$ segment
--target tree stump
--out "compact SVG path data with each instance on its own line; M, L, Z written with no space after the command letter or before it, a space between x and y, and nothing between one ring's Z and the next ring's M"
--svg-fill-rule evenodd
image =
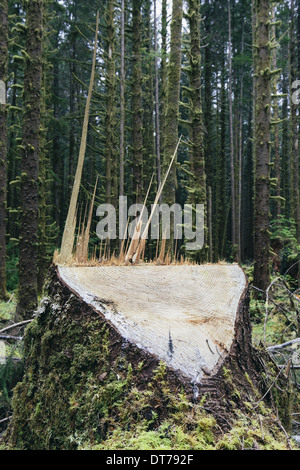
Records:
M115 350L111 355L128 352L128 359L136 364L143 360L149 375L160 362L166 363L170 378L174 383L183 385L194 399L206 392L217 399L224 393L224 370L234 367L234 375L248 388L249 384L245 378L245 372L255 383L260 368L255 351L252 346L251 324L249 314L249 288L247 279L242 269L237 265L218 264L197 266L158 266L152 265L124 266L74 267L59 266L54 271L56 279L65 292L70 291L87 307L96 311L109 328ZM52 275L52 286L56 284Z
M176 415L176 410L186 410L188 419L190 412L200 409L213 415L219 429L229 431L241 412L257 414L256 407L263 401L272 403L271 383L274 373L268 383L264 378L270 357L253 348L249 310L249 286L243 270L236 265L172 266L142 265L136 266L101 266L97 267L53 266L49 273L47 295L41 302L34 320L26 330L24 342L26 360L24 377L14 390L13 415L6 437L6 442L21 449L72 449L77 447L76 435L85 441L102 442L119 426L127 427L136 420L151 429L158 428L160 424ZM283 392L277 399L284 399Z

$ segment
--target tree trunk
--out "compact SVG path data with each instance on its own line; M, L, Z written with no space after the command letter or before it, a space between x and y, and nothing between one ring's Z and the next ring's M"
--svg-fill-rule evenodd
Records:
M231 19L231 2L232 1L228 0L228 33L229 49L228 54L229 76L229 113L230 135L230 158L231 180L231 221L232 243L233 247L237 244L236 236L236 208L235 175L235 167L234 144L233 119L233 95L232 83L233 79L232 74L232 42Z
M110 0L106 12L106 19L107 33L106 41L107 45L106 74L106 106L105 129L105 133L106 137L105 142L106 178L106 202L109 204L116 204L117 196L117 180L116 153L116 147L115 136L116 128L115 105L116 91L115 76L116 72L115 67L115 37L114 14L114 5L112 0Z
M276 182L276 190L275 194L276 200L276 209L275 211L278 218L281 216L281 176L280 147L279 124L279 105L277 96L278 92L278 75L275 73L273 77L272 87L273 101L273 117L274 125L273 123L274 135L274 170ZM272 66L274 73L277 68L277 47L274 47L272 54ZM272 27L272 36L273 41L276 41L276 26L274 25ZM276 18L275 15L275 5L272 8L272 22L275 23Z
M190 65L189 73L190 85L190 110L191 132L190 142L192 146L190 153L190 174L191 172L190 185L191 191L189 197L190 202L194 207L198 204L204 205L207 213L206 175L205 170L205 160L203 142L203 129L202 108L201 85L201 51L200 28L200 0L189 0L188 5L188 16L190 27Z
M120 162L119 185L119 195L122 196L124 195L124 172L125 150L125 0L121 0L121 60L120 83Z
M298 124L297 107L290 98L290 155L291 170L290 174L291 200L291 217L294 217L296 228L296 238L299 245L300 242L300 221L299 198L299 133ZM295 12L295 1L291 0L291 11L290 34L291 39L290 42L290 90L292 89L292 85L295 80L297 80L297 67L296 44L296 35ZM300 267L298 270L299 275L298 277L300 283Z
M240 104L240 108L239 113L240 113L239 134L239 148L238 171L238 187L237 222L237 233L238 255L238 260L240 264L242 261L242 199L243 177L243 153L244 149L243 140L243 121L244 123L243 114L244 85L244 75L242 69L241 74ZM242 44L242 54L244 54L244 25L243 23Z
M7 194L7 190L6 186L7 182L7 118L6 95L7 64L8 62L8 5L7 0L0 0L0 21L1 25L0 34L0 300L4 300L7 298L6 281L6 216Z
M143 190L143 112L142 89L142 57L141 53L142 41L141 30L142 26L141 7L142 3L141 0L133 0L133 52L133 69L132 73L133 85L132 107L133 117L132 129L133 133L133 191L134 201L138 203L142 203L144 199Z
M255 124L255 133L254 137L255 141L256 158L255 177L255 254L254 277L254 285L265 292L270 282L270 147L271 97L271 73L270 30L270 0L256 0L256 13L257 17L256 30L256 39L254 44L256 59L256 68L255 72L256 76Z
M155 144L156 154L157 176L157 184L158 188L160 187L162 182L161 169L161 140L160 138L161 134L160 122L161 122L160 118L160 114L159 97L160 96L159 89L159 83L158 56L157 58L158 50L158 42L157 19L157 10L156 6L158 1L154 0L154 40L155 46L154 44L155 50L155 138L156 142ZM162 202L160 198L160 204Z
M167 0L162 0L162 8L161 33L161 46L162 52L160 74L161 87L160 92L160 105L161 127L160 135L161 153L162 158L164 154L164 145L165 129L166 107L167 83ZM163 162L160 163L163 164Z
M26 63L24 83L23 106L23 128L21 174L21 195L20 204L21 208L20 219L19 260L19 281L17 314L22 318L26 319L31 316L37 305L38 286L37 281L37 255L38 233L38 188L39 166L40 136L40 118L42 71L43 16L43 0L31 0L26 5L26 24L27 28L26 51Z
M214 181L215 177L214 168L214 163L212 153L212 137L214 130L213 131L212 108L212 88L213 84L212 81L213 77L212 70L212 56L211 52L212 44L211 21L211 14L210 10L211 6L207 0L205 1L206 12L204 22L205 34L205 41L207 44L204 50L204 87L203 110L203 120L205 132L203 137L204 143L205 166L207 182L206 186L207 200L207 206L212 205L213 201L209 199L209 193L214 187ZM214 239L218 237L218 233L211 237L208 229L209 244L212 251L210 255L210 260L212 260L214 253L213 251ZM211 216L213 212L213 207L211 207ZM209 222L211 225L212 221L209 217ZM218 211L219 207L215 209ZM225 151L225 146L223 150Z
M143 83L143 107L144 111L143 116L143 152L144 156L143 169L143 187L145 192L148 189L153 175L155 176L156 161L155 152L155 124L154 120L155 108L155 87L154 89L155 78L154 74L155 68L155 61L153 58L153 53L152 44L153 38L151 18L151 6L152 2L150 0L144 1L142 10L143 38L142 46L143 54L143 65L142 69ZM155 185L152 185L150 189L150 193L152 201L155 197ZM156 183L156 178L154 180Z
M282 137L282 145L281 168L281 191L284 201L283 208L282 206L284 216L287 220L291 218L291 187L290 183L291 179L290 177L291 167L290 161L291 159L290 155L289 132L289 120L288 116L289 104L289 81L288 72L289 71L285 70L283 75L282 86L282 92L284 96L283 100L282 109L282 118L283 122Z
M166 106L165 132L164 155L163 168L165 174L176 148L178 141L179 100L180 96L181 57L182 31L183 5L183 0L173 0L173 4L171 28L170 57L168 67L167 99ZM175 203L175 195L177 182L176 179L176 163L174 163L164 189L163 197L163 201L171 206Z
M295 128L295 132L297 132L297 137L295 140L295 146L293 162L293 191L294 211L294 215L296 226L296 236L298 248L298 260L300 256L300 199L299 176L299 138L300 134L299 119L299 113L297 121L298 125L298 129ZM297 30L298 38L298 75L299 77L300 65L300 1L297 0L298 10L298 32ZM300 288L300 263L298 263L298 285Z
M226 94L225 71L225 52L223 49L222 54L222 71L221 80L220 103L220 154L218 159L217 174L216 203L217 232L216 237L217 241L215 254L216 260L223 259L225 258L225 249L223 241L225 238L224 233L227 233L226 214L226 203L227 199L226 182L227 169L226 166L226 121L227 123L226 114Z
M59 284L73 292L80 299L87 299L88 304L102 314L105 320L110 322L113 329L147 354L165 362L167 366L196 384L200 384L206 377L213 376L221 366L232 346L236 335L240 336L242 328L249 328L243 322L241 315L247 316L248 290L246 278L241 268L236 265L171 266L166 268L140 265L134 268L128 267L101 267L95 268L57 267L57 278L54 282L55 289L60 289ZM250 330L244 333L250 338ZM122 294L125 287L127 295ZM245 347L251 348L250 342ZM222 288L222 296L218 295ZM153 297L154 301L148 301Z

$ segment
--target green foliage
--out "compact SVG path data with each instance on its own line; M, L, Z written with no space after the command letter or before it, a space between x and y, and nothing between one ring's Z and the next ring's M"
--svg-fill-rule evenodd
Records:
M286 219L282 217L273 221L271 228L271 243L277 247L277 256L279 256L283 267L285 267L297 259L299 248L297 245L295 220L291 219Z

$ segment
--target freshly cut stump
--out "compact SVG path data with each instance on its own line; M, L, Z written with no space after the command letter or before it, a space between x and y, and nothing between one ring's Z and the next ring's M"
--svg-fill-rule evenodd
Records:
M124 340L134 345L145 353L165 362L169 368L178 372L192 383L201 383L203 378L215 375L233 348L237 349L241 340L242 354L247 354L246 349L251 346L243 343L251 341L251 333L243 330L250 328L248 318L243 321L242 317L247 309L244 304L248 290L247 279L242 269L237 265L224 265L185 266L162 266L144 265L136 266L58 267L58 274L63 283L80 297L82 301L91 306L113 327Z

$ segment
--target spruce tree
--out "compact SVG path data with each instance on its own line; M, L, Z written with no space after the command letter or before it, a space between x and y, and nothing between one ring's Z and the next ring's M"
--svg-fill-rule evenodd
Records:
M38 187L39 165L40 135L40 117L42 73L43 14L43 0L29 0L26 4L26 60L23 96L23 134L21 150L22 154L21 171L20 229L19 248L20 252L19 261L19 281L17 314L22 318L30 318L37 305L38 288L37 281L37 256L38 234Z
M143 111L142 88L142 56L141 52L142 40L142 21L141 10L142 4L141 0L133 0L132 5L132 26L133 30L132 37L133 42L132 49L133 64L132 75L133 86L132 95L132 133L133 137L132 141L133 161L133 191L134 201L138 203L142 203L144 198L143 195Z
M255 135L254 133L256 162L255 169L255 246L254 285L258 288L265 292L268 287L270 282L270 154L271 94L271 56L270 33L270 0L255 0L256 20L256 35L254 44L256 60L255 61L256 88L255 107Z
M164 153L163 172L165 174L175 151L178 141L179 102L180 94L181 61L182 33L183 5L183 0L173 0L171 28L170 51L170 56L168 66L168 75L165 117ZM177 181L176 174L176 163L172 168L164 190L163 201L171 206L175 203L176 197L175 198Z
M115 55L115 21L114 2L109 0L106 9L105 17L106 21L106 49L105 53L106 63L106 78L105 82L106 88L106 104L105 127L106 131L105 148L106 174L106 199L107 203L116 204L117 194L118 190L117 185L117 170L116 147L116 114L115 110L116 94L116 78Z
M189 201L194 207L198 204L204 205L206 210L206 185L205 162L203 142L203 129L202 108L201 85L201 51L200 28L200 0L189 0L188 5L188 17L190 28L189 72L189 78L190 84L189 88L190 114L190 142L192 147L190 153L190 172L191 176L190 181Z
M4 300L7 298L6 283L6 217L7 191L6 187L7 179L7 117L6 94L7 67L8 59L8 4L7 0L0 0L0 22L1 26L0 31L0 300Z

